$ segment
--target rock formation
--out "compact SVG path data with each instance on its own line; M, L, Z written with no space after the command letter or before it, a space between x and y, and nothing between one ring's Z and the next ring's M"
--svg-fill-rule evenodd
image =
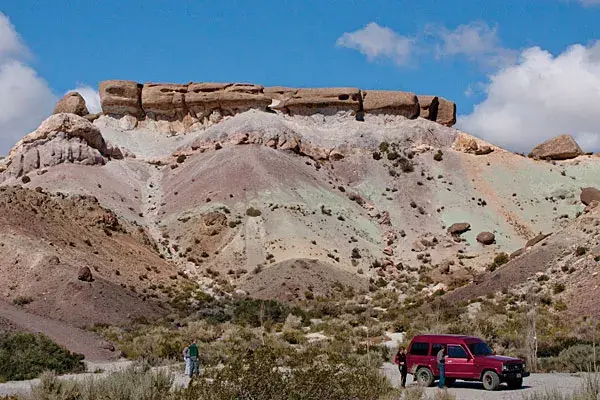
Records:
M122 158L121 150L106 143L101 134L99 129L86 119L71 113L61 113L50 116L34 131L26 136L13 147L6 162L3 166L7 173L2 175L5 179L10 176L20 177L34 170L67 162L88 165L104 164L107 157Z
M84 98L77 92L70 92L63 96L56 105L54 109L53 114L66 113L70 113L75 114L81 116L85 116L89 114Z
M456 104L453 102L440 97L438 100L439 101L437 113L435 121L442 125L449 126L453 126L456 122Z
M568 135L561 135L544 142L535 146L531 153L531 157L541 159L562 160L574 158L584 154L584 153L572 136Z
M365 113L382 114L401 115L409 119L413 119L419 116L420 112L419 100L414 93L394 91L369 90L362 92L363 100L363 109Z
M144 114L141 103L142 85L136 82L123 80L109 80L100 82L99 87L99 93L101 101L102 110L106 114L118 117L129 115L141 118Z
M194 82L187 84L153 83L139 84L135 82L111 80L101 82L99 89L102 107L104 114L114 117L132 116L139 120L146 118L150 120L183 121L183 130L197 122L204 123L206 118L209 122L216 122L223 116L232 115L252 109L267 111L271 109L292 115L307 115L318 114L331 115L341 111L352 112L359 119L364 114L376 114L397 115L412 119L421 116L447 126L452 126L456 120L456 108L454 103L434 96L418 96L409 92L374 90L361 90L357 88L310 88L264 87L260 85L243 83L224 83Z
M439 100L437 96L419 95L418 98L418 102L420 106L420 117L431 120L436 122L437 117L439 104Z

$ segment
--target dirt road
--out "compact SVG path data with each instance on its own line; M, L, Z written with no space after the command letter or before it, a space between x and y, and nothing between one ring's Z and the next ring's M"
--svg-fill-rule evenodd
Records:
M570 374L556 373L550 374L533 374L529 377L524 379L524 385L522 389L518 390L510 390L503 384L500 390L492 392L485 391L480 383L458 381L449 392L455 395L457 400L479 400L483 399L490 400L521 400L527 394L551 392L556 391L562 394L571 394L578 389L585 380L581 377ZM395 387L399 387L399 373L397 367L393 364L386 363L382 370L385 376L389 378ZM432 400L438 388L427 388L426 393ZM411 374L407 378L409 387L413 383Z

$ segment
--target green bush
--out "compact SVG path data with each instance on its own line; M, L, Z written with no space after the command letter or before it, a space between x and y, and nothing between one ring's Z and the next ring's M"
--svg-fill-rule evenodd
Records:
M55 343L45 336L40 334L18 333L0 334L0 381L33 379L39 376L42 372L50 370L60 374L85 371L85 366L83 362L83 355L72 353Z
M262 212L259 210L253 207L249 207L246 211L246 215L252 217L256 217L261 216Z
M500 266L505 264L509 261L509 257L508 254L503 252L498 254L494 257L493 262L496 266Z
M579 345L572 346L561 351L558 356L558 360L564 367L567 371L574 372L585 372L593 370L594 360L594 352L592 346L581 344Z

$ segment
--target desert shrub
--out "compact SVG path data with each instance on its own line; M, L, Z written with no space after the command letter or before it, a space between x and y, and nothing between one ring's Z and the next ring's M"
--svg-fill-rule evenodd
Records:
M171 331L164 327L155 327L147 331L139 334L122 343L120 346L121 350L127 358L137 360L146 360L151 364L159 364L162 360L169 359L179 358L182 350L185 346L185 339L180 335L176 335Z
M553 293L556 294L562 293L565 289L565 285L561 283L555 283L553 286Z
M370 364L360 357L347 355L347 352L325 352L315 347L299 352L284 348L277 349L267 345L242 354L234 354L222 368L206 370L207 379L196 380L186 389L180 391L181 398L190 399L228 400L237 398L268 399L301 399L310 400L357 399L378 399L393 391L385 377L380 374L376 365Z
M186 159L187 158L186 155L182 154L178 156L176 160L177 163L183 163Z
M259 210L253 207L249 207L246 211L246 215L252 217L256 217L261 216L262 212Z
M399 157L398 163L402 171L406 173L409 173L414 171L414 166L412 162L408 159L403 157Z
M425 392L423 387L419 386L414 386L407 388L404 392L404 396L401 398L404 400L421 400L424 398Z
M434 400L455 400L456 396L452 394L446 389L438 389L435 394L434 396Z
M285 330L282 334L282 339L284 340L290 344L300 344L305 343L306 339L303 333L299 331L295 330Z
M594 352L592 346L583 344L582 344L572 346L561 351L558 356L558 361L564 366L565 370L572 372L576 372L591 371L594 364Z
M389 147L389 145L388 143L384 141L385 142L381 142L379 146L380 152L384 153L388 151Z
M21 178L21 179L24 184L26 184L30 182L31 180L32 179L28 176L26 175Z
M239 299L233 303L233 323L245 326L258 327L262 325L266 326L270 326L274 323L283 323L290 312L289 308L285 305L274 300Z
M14 305L23 306L31 303L35 300L32 297L28 296L18 296L12 300Z
M509 257L508 254L503 252L498 254L494 257L493 262L498 267L505 264L509 261Z
M103 378L94 377L80 382L60 380L52 373L46 373L41 376L40 385L32 387L31 400L94 400L98 399L111 400L135 400L142 399L147 400L174 399L170 390L173 383L173 376L168 371L151 371L147 365L135 365L123 371L113 373Z
M436 161L442 161L443 159L443 154L441 150L437 150L433 158Z
M59 373L82 372L86 369L82 361L83 355L72 353L55 343L45 336L40 334L18 333L7 333L0 336L0 381L34 379L43 372L50 370Z
M400 155L396 152L392 151L387 154L387 159L391 161L396 160L399 156Z
M588 250L588 248L583 246L578 246L575 251L575 255L578 256L582 256L586 254Z

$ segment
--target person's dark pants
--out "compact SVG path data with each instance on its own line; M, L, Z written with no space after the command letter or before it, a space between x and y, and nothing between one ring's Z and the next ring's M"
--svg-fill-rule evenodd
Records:
M445 386L445 364L439 363L438 366L439 371L440 375L439 380L439 388L444 388Z
M199 362L198 357L190 357L190 365L189 376L191 379L193 375L198 375L199 373Z
M407 368L406 364L402 365L399 365L399 369L401 377L401 387L404 388L406 387L407 373Z

